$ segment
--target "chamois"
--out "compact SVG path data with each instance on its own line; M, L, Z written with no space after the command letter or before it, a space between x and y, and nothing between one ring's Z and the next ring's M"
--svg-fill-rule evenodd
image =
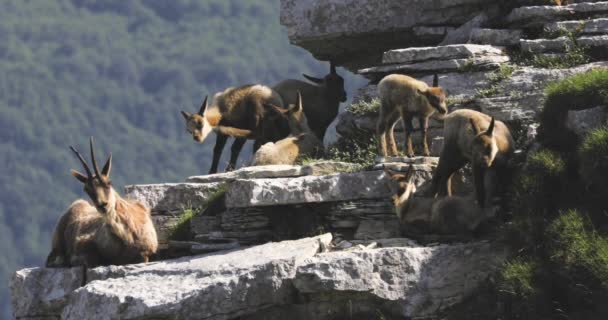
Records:
M213 159L209 174L216 173L222 151L229 135L236 138L231 148L231 155L229 164L226 171L234 170L240 152L247 139L255 139L254 151L258 149L262 144L271 141L276 141L285 137L289 134L288 124L281 119L275 119L276 123L270 125L266 123L266 131L261 127L266 113L265 104L284 106L280 95L267 86L259 85L247 85L239 87L231 87L222 92L216 93L210 106L208 106L206 96L198 113L192 114L181 110L181 112L186 122L188 132L192 134L194 140L201 144L212 131L216 130L217 136L213 152ZM269 131L268 128L275 128Z
M474 200L462 197L452 196L440 198L428 198L414 197L416 190L416 186L412 179L413 168L411 164L406 175L386 170L389 176L399 184L399 191L393 197L396 213L402 226L406 228L409 226L441 234L446 234L455 233L460 234L475 231L482 221L486 218L483 210L476 206Z
M444 118L444 144L436 170L434 174L430 188L430 192L433 196L438 193L442 196L451 194L449 181L454 172L461 168L469 161L472 165L476 197L479 206L483 208L489 205L495 194L497 188L504 189L505 179L508 175L508 162L514 150L514 141L509 130L504 123L480 112L466 109L462 109L452 112Z
M262 146L255 153L252 165L293 164L300 158L308 156L314 157L320 154L323 149L323 144L311 130L308 125L307 118L303 111L302 96L298 91L298 100L296 105L291 105L287 110L274 106L268 106L275 109L278 114L287 117L290 129L290 135L286 138L278 141L274 143L270 142Z
M344 80L341 76L337 74L335 65L330 61L330 73L322 79L303 74L303 76L314 84L298 80L292 79L285 80L273 86L273 89L280 94L286 106L297 104L297 92L301 92L304 103L303 107L310 127L320 141L323 141L327 129L338 114L340 103L347 101L347 95L344 86Z
M446 93L438 84L438 76L434 75L433 87L430 87L425 83L408 76L397 74L392 74L383 78L378 85L378 89L381 102L380 114L377 124L377 132L379 143L379 151L384 157L388 156L389 151L394 155L398 154L394 136L394 127L399 119L403 119L405 130L405 139L407 147L407 156L413 157L412 135L413 129L412 121L414 117L418 118L423 140L423 152L426 157L430 155L427 138L427 134L429 118L436 113L444 115L448 112L446 104Z
M52 249L46 261L46 267L67 267L78 266L93 267L101 265L118 265L144 262L148 262L151 255L156 253L158 245L156 232L151 219L149 209L142 204L122 197L113 189L109 175L111 169L112 155L109 156L101 171L98 169L93 147L93 138L90 139L91 158L94 170L94 175L83 157L75 148L70 147L82 164L86 172L86 176L75 170L71 170L71 174L78 180L84 184L84 190L92 200L92 204L82 199L75 201L61 217L55 229L52 240Z

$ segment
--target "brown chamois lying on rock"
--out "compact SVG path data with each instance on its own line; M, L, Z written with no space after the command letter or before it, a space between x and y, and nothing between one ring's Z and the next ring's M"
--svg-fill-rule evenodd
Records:
M151 219L149 210L141 203L122 198L113 188L109 177L112 158L111 154L100 172L97 165L93 148L93 141L91 137L90 145L92 162L95 174L92 173L82 155L74 148L70 147L82 164L86 172L86 176L72 169L71 174L77 179L84 184L84 189L91 199L92 204L82 199L75 201L63 215L60 219L55 229L52 241L52 249L46 261L46 267L69 267L78 266L93 267L101 265L121 265L133 263L148 262L151 255L156 253L158 245L156 232Z
M275 106L268 106L274 109L278 115L286 117L288 121L291 133L287 138L278 141L274 143L270 142L260 147L255 153L252 165L256 166L263 165L284 164L289 165L293 164L299 159L306 157L317 157L323 152L323 144L311 130L308 125L307 118L303 111L302 96L298 91L298 100L296 105L291 105L288 110L283 109Z
M263 143L276 141L285 137L289 134L288 124L282 118L276 118L277 123L270 125L266 123L267 128L263 130L260 125L263 121L267 111L264 105L269 104L283 106L283 101L280 95L267 86L259 85L247 85L239 87L231 87L222 92L215 94L212 104L208 106L206 97L198 113L194 114L183 111L181 112L187 124L187 129L192 135L194 140L201 144L212 131L216 130L217 136L213 152L213 159L209 173L216 173L223 149L229 136L236 137L231 149L231 155L229 164L226 171L234 170L240 152L247 139L255 139L254 151L258 149Z
M408 76L397 74L391 74L382 79L378 85L381 106L377 126L377 132L379 143L379 151L384 158L390 153L396 157L398 153L393 131L395 125L399 119L403 119L405 130L405 139L407 147L407 155L412 158L414 154L412 143L413 126L412 121L414 117L418 118L423 142L423 153L426 157L430 155L427 138L427 134L429 118L436 113L440 114L439 118L448 112L446 104L446 92L438 86L438 76L434 75L433 87L430 87L425 83Z
M412 179L413 173L413 168L410 164L409 171L405 174L390 171L386 171L392 179L399 183L399 191L393 197L396 213L399 219L402 229L410 229L423 232L429 232L441 234L463 234L475 231L480 224L485 220L484 212L476 206L474 199L468 199L463 197L451 196L440 198L429 198L413 197L416 190L416 186Z
M480 112L466 109L462 109L452 112L444 118L444 143L440 158L430 186L430 195L440 194L439 196L451 195L449 182L453 174L468 162L472 164L476 197L478 204L481 208L491 205L491 201L498 191L504 191L509 171L509 160L514 151L514 141L509 130L504 123Z
M331 62L330 65L330 73L322 79L313 77L303 74L303 76L314 84L298 80L292 79L285 80L275 85L273 89L281 95L285 106L297 104L297 92L301 93L304 103L303 107L311 129L322 142L326 131L338 114L340 103L347 101L347 95L344 86L344 80L341 76L337 74L335 65Z

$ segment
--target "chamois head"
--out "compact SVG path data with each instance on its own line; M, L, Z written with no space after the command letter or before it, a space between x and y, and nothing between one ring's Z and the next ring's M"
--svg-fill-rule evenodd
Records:
M296 105L290 105L288 109L281 108L275 105L271 105L272 109L274 109L275 114L285 117L289 125L291 135L297 135L303 133L307 133L312 130L309 128L307 119L303 111L303 107L302 98L300 91L297 92L298 99Z
M491 167L498 152L498 146L494 137L495 119L492 117L490 124L487 130L482 132L473 119L469 119L473 131L475 135L475 137L472 143L472 159L474 163L482 165L486 167Z
M185 120L186 120L187 130L192 135L194 140L200 143L202 143L212 130L213 129L205 112L207 108L208 95L206 96L202 104L198 113L194 114L188 113L190 112L181 111L181 113Z
M111 170L112 155L110 154L106 162L101 171L99 169L96 160L93 145L93 139L91 136L90 141L90 146L91 158L94 170L94 174L93 174L84 158L74 147L70 146L70 148L78 158L82 164L86 172L86 176L83 174L75 170L71 170L71 174L77 179L84 184L84 190L89 196L100 213L106 213L116 206L116 198L114 193L109 175Z
M439 75L435 74L433 80L433 86L428 88L426 91L419 91L419 93L425 96L428 102L432 108L436 110L439 114L444 115L448 113L446 101L446 94L444 90L439 86L438 81L438 76Z
M393 201L397 216L402 220L403 211L402 209L407 206L408 201L412 194L416 192L417 188L413 180L413 165L410 165L406 174L385 169L385 172L390 176L393 181L397 182L398 186L398 190L393 196Z
M310 76L303 74L305 78L314 83L327 88L328 97L333 101L346 102L347 96L344 86L344 80L341 76L337 74L335 66L333 62L330 62L330 73L322 79Z

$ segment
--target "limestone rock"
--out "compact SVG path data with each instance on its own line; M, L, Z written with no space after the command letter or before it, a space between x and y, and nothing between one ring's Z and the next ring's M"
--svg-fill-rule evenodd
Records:
M522 52L523 51L535 53L556 52L565 52L569 48L574 47L572 40L567 37L561 37L554 39L544 39L528 40L522 39L520 44Z
M62 318L67 320L157 318L188 319L196 318L207 319L232 319L264 309L271 305L282 305L288 303L293 293L293 289L288 283L295 275L296 267L305 259L314 256L319 250L321 242L327 246L331 240L331 235L327 234L319 237L263 245L246 249L204 256L190 257L145 265L143 264L124 267L103 267L94 269L89 273L91 279L98 279L73 292L67 306L63 309Z
M440 46L444 45L459 44L467 43L470 41L473 29L481 27L488 22L489 18L487 14L482 13L472 19L459 27L453 30L449 31L443 41L439 44Z
M567 20L572 17L592 17L595 15L606 13L608 10L608 2L585 2L562 6L536 6L516 8L508 15L506 19L509 24L518 28L527 27L541 26L546 23L561 20Z
M367 300L378 299L385 304L384 309L393 309L385 305L399 305L391 315L409 318L428 317L439 313L469 297L506 259L506 251L490 243L472 243L456 245L443 245L434 247L386 248L381 249L324 253L307 259L298 267L294 283L298 291L312 295L324 293L332 297L339 293L352 292L365 293ZM353 302L354 313L358 313L363 305Z
M497 46L511 46L518 45L522 36L522 30L513 29L493 29L475 28L471 30L470 40L472 43L488 45Z
M494 56L500 56L504 55L504 48L485 45L469 44L453 44L451 45L447 45L431 47L419 47L393 50L385 52L382 61L385 64L404 64L421 62L431 60L467 59L472 58Z
M608 34L608 18L597 18L599 19L583 20L559 21L545 24L544 29L549 32L557 32L561 30L566 30L572 32L576 32L583 35L604 34Z
M125 186L125 192L128 197L140 201L150 208L154 214L170 212L180 211L186 208L200 208L205 206L208 199L221 188L222 183L209 183L205 184L191 183L166 183L164 184L138 185Z
M572 110L568 112L568 116L566 122L566 127L574 131L578 136L583 136L590 130L601 127L608 124L608 108L601 106L593 108L582 110Z
M13 313L16 319L28 319L58 316L68 301L69 295L75 290L80 287L83 281L83 268L62 269L36 268L24 269L16 272L11 278L9 284L11 292Z
M427 1L408 0L403 1L349 0L329 0L313 1L281 0L281 24L286 27L291 43L303 47L320 60L334 60L354 71L363 67L379 63L382 52L397 48L403 48L422 43L429 45L439 43L453 26L460 26L483 12L491 12L494 6L485 0L449 0Z

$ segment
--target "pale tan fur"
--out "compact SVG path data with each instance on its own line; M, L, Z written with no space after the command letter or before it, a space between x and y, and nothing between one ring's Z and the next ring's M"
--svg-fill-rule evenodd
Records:
M322 79L304 75L307 79L313 83L292 79L285 80L273 86L274 90L279 93L283 100L285 105L297 104L297 92L301 93L304 103L303 108L309 122L309 125L320 141L323 141L327 129L336 117L338 113L340 103L345 102L347 98L343 78L337 74L335 67L332 63L330 69L330 73Z
M85 184L85 190L94 200L93 204L81 199L74 202L61 217L55 229L52 242L52 249L47 259L46 267L64 267L79 266L92 267L100 265L118 265L143 262L148 262L150 257L156 253L158 245L156 232L150 216L150 211L142 203L123 198L114 190L109 179L109 172L111 165L111 156L100 174L97 168L94 176L87 167L87 176L72 170L72 175ZM93 161L95 168L97 162Z
M485 218L484 212L475 205L474 199L452 196L440 198L431 198L415 197L416 187L412 181L410 176L391 172L387 172L392 178L398 182L402 193L395 195L393 199L397 216L405 229L409 228L443 234L457 234L471 232L475 230Z
M508 161L514 150L514 141L509 130L503 122L494 119L494 126L491 125L493 118L483 113L472 110L464 109L454 111L444 118L444 145L440 157L439 163L434 175L431 187L431 194L439 193L440 196L450 195L449 181L454 172L461 168L469 161L472 165L474 173L475 188L479 205L483 206L488 205L493 196L495 187L504 188L500 183L500 176L505 174L508 166Z
M285 114L288 120L291 133L287 138L278 141L274 143L270 142L260 147L254 155L252 165L257 166L262 165L293 164L299 159L306 157L314 157L320 154L323 149L323 144L308 126L307 118L302 109L302 101L300 96L298 105L290 107L290 109L284 111L277 108L277 112Z
M396 156L398 153L393 131L395 126L399 119L403 119L405 130L405 136L407 155L413 157L414 153L411 137L413 130L412 119L418 118L423 137L423 152L426 157L430 155L427 138L428 121L431 116L440 118L447 113L446 98L445 92L439 87L430 87L425 83L408 76L397 74L391 74L382 79L378 85L378 90L381 103L379 118L377 124L377 132L379 143L379 151L381 155L385 156L391 155ZM434 81L437 82L437 76Z

